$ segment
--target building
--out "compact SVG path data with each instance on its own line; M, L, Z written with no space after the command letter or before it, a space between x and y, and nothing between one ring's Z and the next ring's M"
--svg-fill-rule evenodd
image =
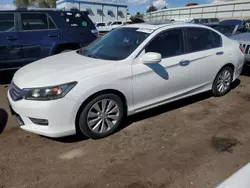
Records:
M58 9L67 9L76 8L82 11L87 11L89 14L89 16L93 22L105 22L120 21L124 21L124 23L127 19L127 5L123 4L104 2L106 1L97 1L77 0L60 0L56 2L56 5Z
M245 19L250 18L250 0L239 0L235 1L231 1L222 3L214 3L203 5L190 6L175 8L165 9L145 14L144 19L147 21L159 21L175 19L194 18L218 18L222 20L225 19Z

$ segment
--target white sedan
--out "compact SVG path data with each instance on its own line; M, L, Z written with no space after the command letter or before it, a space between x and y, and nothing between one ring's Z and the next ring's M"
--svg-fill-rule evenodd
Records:
M8 98L11 106L21 128L25 130L50 137L60 137L74 134L78 131L91 138L102 138L114 133L120 126L124 117L161 105L205 91L211 90L214 96L221 96L229 92L232 83L241 73L244 61L244 56L238 42L229 39L215 30L204 26L189 24L172 24L158 25L136 24L122 27L111 32L82 49L49 57L28 65L17 71L14 76L8 92Z

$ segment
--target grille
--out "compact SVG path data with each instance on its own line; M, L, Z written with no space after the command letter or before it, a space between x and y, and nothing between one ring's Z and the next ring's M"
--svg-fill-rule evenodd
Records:
M241 44L239 45L245 49L245 54L248 55L250 54L250 44Z
M23 90L18 87L12 82L11 81L9 92L12 99L12 100L17 101L22 99L24 95L25 94Z

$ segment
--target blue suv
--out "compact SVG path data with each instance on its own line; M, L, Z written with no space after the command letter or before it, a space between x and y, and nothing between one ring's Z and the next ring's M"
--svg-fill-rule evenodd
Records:
M86 45L95 40L98 36L98 32L93 23L89 18L87 13L79 10L69 10L71 11L52 9L15 9L17 10L0 11L0 70L17 69L27 64L42 58L67 51L74 50Z

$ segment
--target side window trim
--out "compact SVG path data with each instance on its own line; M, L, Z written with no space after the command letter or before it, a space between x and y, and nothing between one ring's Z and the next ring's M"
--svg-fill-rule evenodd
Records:
M18 19L19 25L18 23L19 27L19 32L29 32L42 31L46 31L57 30L58 28L57 26L51 17L47 13L43 12L19 12L18 15L19 13ZM48 27L48 29L30 30L23 30L22 26L22 22L21 15L23 14L42 14L46 15ZM51 20L55 26L57 28L53 29L50 29L49 19L51 19Z
M167 57L162 57L162 59L165 59L178 56L183 55L184 55L186 51L185 50L186 46L185 48L186 44L185 46L185 37L183 27L175 27L177 28L173 28L162 31L156 35L146 44L136 56L135 58L139 57L141 53L145 52L145 50L150 43L159 36L164 33L172 30L176 30L180 29L182 32L182 46L183 44L182 53L179 55L178 55Z
M17 26L16 13L14 12L1 12L0 14L13 14L14 18L14 31L11 32L17 32ZM11 31L0 31L0 33L6 33Z
M47 17L47 19L49 30L57 30L58 28L54 21L49 14L45 13ZM51 29L50 22L52 22L54 24L55 28L53 29Z

